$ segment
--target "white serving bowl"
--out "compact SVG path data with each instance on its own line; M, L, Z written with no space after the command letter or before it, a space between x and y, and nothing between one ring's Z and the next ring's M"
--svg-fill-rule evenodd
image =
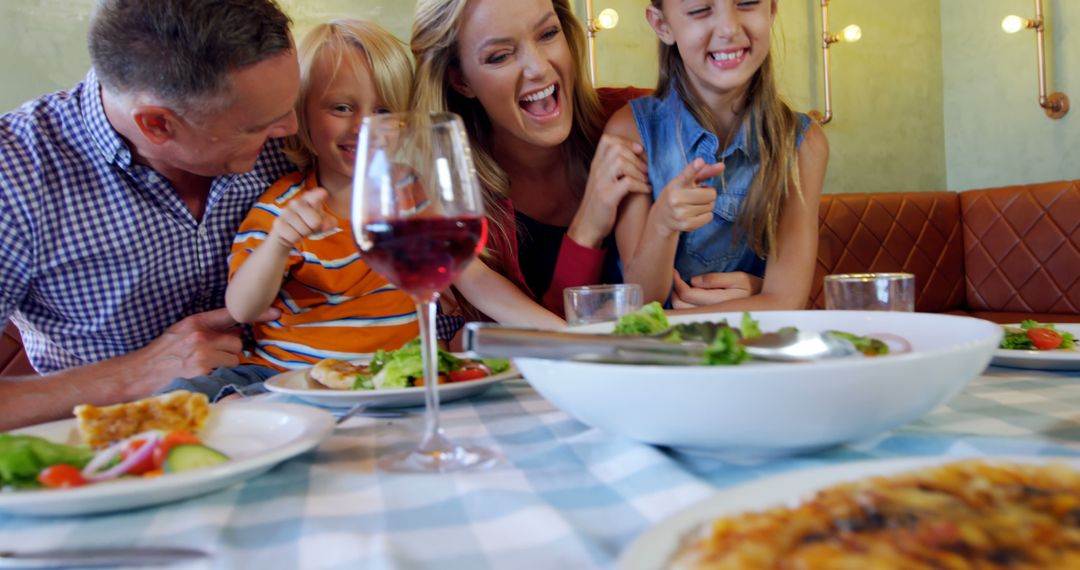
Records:
M850 358L804 363L776 363L752 362L738 366L667 366L607 364L522 358L515 359L516 366L535 389L556 406L585 424L643 442L731 458L759 458L794 454L866 438L910 422L952 397L986 368L1003 332L992 322L966 317L924 313L843 311L776 311L752 313L765 333L787 325L810 331L839 330L860 334L888 333L905 337L913 347L909 353L870 358ZM671 317L672 323L726 319L737 327L742 313L714 313ZM611 322L572 329L583 332L611 332Z

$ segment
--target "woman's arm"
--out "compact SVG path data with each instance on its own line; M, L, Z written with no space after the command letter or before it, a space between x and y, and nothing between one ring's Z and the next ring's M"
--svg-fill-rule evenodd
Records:
M801 309L807 304L817 256L818 232L818 210L829 154L828 143L822 128L816 122L810 126L798 151L801 196L793 192L786 198L777 231L777 243L773 244L769 253L764 281L760 294L693 308L673 311L677 313L695 313L719 311Z
M317 189L308 192L290 202L274 222L271 230L264 241L258 245L231 278L226 290L226 307L233 318L242 323L251 322L270 306L280 289L285 266L295 244L315 232L332 228L334 221L322 206L327 196L325 190Z
M458 291L473 305L482 312L502 324L550 329L565 327L564 320L536 303L507 279L478 259L470 263L454 284Z
M562 291L567 287L599 283L605 256L602 243L612 231L620 205L627 197L650 194L644 149L634 127L630 137L606 131L599 142L590 167L585 192L560 247L550 286L542 296L542 304L551 310L561 314L563 310ZM622 110L633 121L628 105Z

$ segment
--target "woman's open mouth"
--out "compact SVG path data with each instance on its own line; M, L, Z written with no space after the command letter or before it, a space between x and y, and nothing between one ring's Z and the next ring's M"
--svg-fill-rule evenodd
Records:
M544 120L559 116L560 110L559 98L560 90L557 83L553 83L547 87L524 96L519 101L519 105L527 115L538 120Z

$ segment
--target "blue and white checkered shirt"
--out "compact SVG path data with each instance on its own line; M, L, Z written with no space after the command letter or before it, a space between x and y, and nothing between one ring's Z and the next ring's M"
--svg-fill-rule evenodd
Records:
M69 91L46 95L0 117L0 270L0 322L10 316L22 333L28 355L35 368L43 373L118 356L148 344L172 324L185 316L223 306L227 275L227 257L237 228L258 196L290 167L274 143L267 146L251 174L222 176L213 181L203 218L197 221L168 181L149 167L134 162L131 150L106 120L96 74L91 70L84 81Z

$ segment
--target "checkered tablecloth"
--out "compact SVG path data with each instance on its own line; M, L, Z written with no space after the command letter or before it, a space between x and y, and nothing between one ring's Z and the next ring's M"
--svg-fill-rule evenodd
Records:
M443 406L443 423L452 439L496 447L505 459L491 471L456 475L392 475L374 470L374 459L418 440L423 425L420 416L395 420L351 419L314 452L300 456L249 482L198 498L148 509L89 517L45 519L0 515L0 550L95 546L166 545L202 548L213 553L212 563L184 568L459 568L568 569L613 567L620 552L638 535L662 519L727 486L789 470L856 460L915 456L1080 455L1080 374L991 369L948 403L909 426L877 438L812 455L765 463L736 465L707 458L678 455L590 429L553 407L521 380L508 381L475 398Z

